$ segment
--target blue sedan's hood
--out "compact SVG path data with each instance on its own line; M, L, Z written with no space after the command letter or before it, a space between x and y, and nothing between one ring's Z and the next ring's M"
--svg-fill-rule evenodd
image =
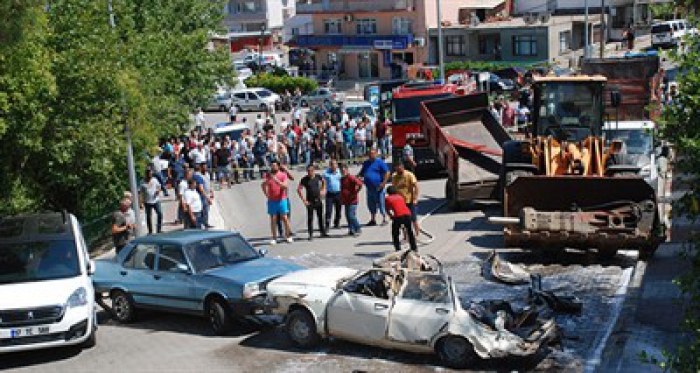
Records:
M267 258L263 258L265 257L228 265L203 272L203 275L216 277L233 281L240 284L262 282L269 279L278 277L285 274L304 269L303 267L290 263L279 260Z

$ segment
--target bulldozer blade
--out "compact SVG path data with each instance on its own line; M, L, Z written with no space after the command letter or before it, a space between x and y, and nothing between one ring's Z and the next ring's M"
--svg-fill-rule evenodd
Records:
M507 224L504 231L506 246L515 247L568 247L584 249L593 248L606 250L635 249L655 250L661 242L656 195L654 189L641 178L632 176L628 177L539 176L520 176L504 189L504 218L519 218L520 224ZM645 207L633 211L641 215L636 226L617 229L617 227L601 226L597 219L602 215L604 220L609 211L611 216L616 213L615 209L624 208L634 204ZM534 225L538 229L530 229Z

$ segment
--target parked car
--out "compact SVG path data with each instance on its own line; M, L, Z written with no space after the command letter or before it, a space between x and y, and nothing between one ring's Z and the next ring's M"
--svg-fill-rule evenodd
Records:
M343 102L345 97L341 94L334 91L329 88L321 87L317 89L306 94L300 97L298 103L303 107L309 107L324 104L322 105L328 106Z
M265 313L266 286L269 280L302 268L293 264L264 257L265 252L255 250L239 233L220 231L184 230L141 237L134 240L112 260L98 261L94 281L97 293L106 294L112 299L112 315L118 322L127 323L134 320L138 310L147 308L206 316L214 333L221 335L229 332L235 318L253 317Z
M361 270L339 267L309 269L283 276L270 282L266 288L275 313L285 317L285 329L294 345L308 348L318 344L323 337L332 337L380 347L419 353L437 353L446 365L463 369L478 359L532 356L558 335L555 320L533 320L527 328L520 329L505 321L510 316L476 307L465 310L461 304L452 280L439 270L421 270L422 263L419 259L412 270L402 264L397 268L398 260L389 260L386 267Z
M227 135L231 141L235 140L236 141L240 140L241 136L246 129L249 129L248 125L242 123L238 123L222 122L216 124L214 128L214 134L216 137L223 138Z
M230 108L232 104L232 99L230 93L222 90L213 95L212 99L207 107L207 111L220 111L227 112Z
M652 43L653 48L667 47L671 46L678 45L686 35L697 35L697 30L685 20L672 20L670 21L666 21L653 24L651 29Z
M611 140L618 140L622 142L622 147L619 157L622 157L621 164L634 165L639 167L639 175L643 177L655 190L659 190L659 165L667 165L667 159L660 160L665 157L657 147L656 149L654 136L655 132L655 123L651 121L620 121L618 122L607 122L605 125L605 131L606 137Z
M495 74L486 72L488 73L476 73L478 80L484 77L488 78L484 81L479 81L479 85L484 86L485 83L488 87L483 87L491 91L489 92L499 93L507 91L512 91L516 89L516 85L512 80L508 79L504 79Z
M359 120L366 116L370 119L371 123L375 123L377 118L376 112L374 108L370 102L366 101L345 101L342 106L342 107L351 119Z
M248 88L240 90L234 90L231 95L233 105L237 107L239 112L248 110L249 111L266 111L269 107L278 105L281 100L279 95L265 88Z
M250 77L253 76L253 71L245 64L238 63L234 63L234 69L238 78L245 79Z
M87 247L78 221L75 216L67 213L46 213L2 218L0 222L0 353L72 345L95 346L97 325L91 275L95 265L89 259Z

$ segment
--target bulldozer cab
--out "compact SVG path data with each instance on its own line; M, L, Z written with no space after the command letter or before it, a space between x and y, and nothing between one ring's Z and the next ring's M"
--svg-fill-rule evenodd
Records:
M551 137L560 142L581 142L590 137L601 137L603 125L603 92L606 79L600 76L576 76L572 77L546 77L536 78L534 82L534 106L532 134L532 138Z

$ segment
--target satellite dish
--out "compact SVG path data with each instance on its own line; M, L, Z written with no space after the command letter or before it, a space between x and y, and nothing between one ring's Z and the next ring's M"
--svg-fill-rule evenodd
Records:
M538 17L537 17L541 23L545 24L549 22L551 18L551 15L548 13L543 13L539 14Z
M537 20L537 16L529 13L524 15L523 19L526 24L530 25L534 24Z

